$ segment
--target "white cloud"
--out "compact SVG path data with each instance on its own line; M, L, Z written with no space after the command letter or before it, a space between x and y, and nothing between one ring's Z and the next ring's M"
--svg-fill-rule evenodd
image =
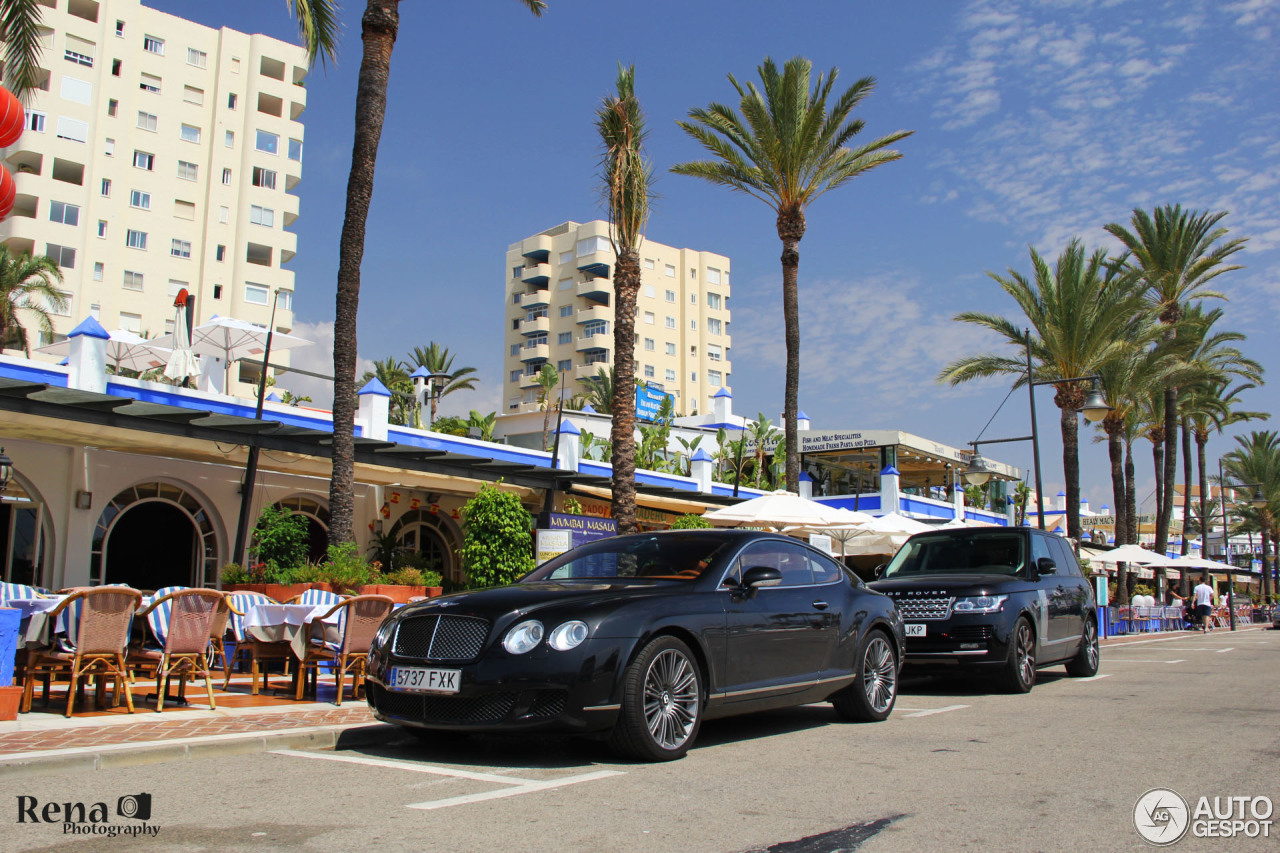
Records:
M296 348L289 351L289 363L292 367L331 377L333 370L334 323L329 320L315 323L296 322L291 333L313 342L313 346ZM299 396L309 396L312 400L311 406L327 409L331 406L333 397L332 381L294 373L282 373L274 389L277 393L286 389ZM356 377L374 368L373 360L357 357Z

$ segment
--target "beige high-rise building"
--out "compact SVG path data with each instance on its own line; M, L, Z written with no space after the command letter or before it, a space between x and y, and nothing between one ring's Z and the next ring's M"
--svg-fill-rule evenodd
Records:
M15 253L48 254L61 264L68 307L53 319L59 338L90 314L108 329L123 328L154 337L172 328L174 295L184 287L195 297L195 323L220 314L267 326L273 291L280 290L276 326L284 332L292 328L294 273L282 267L296 254L297 235L288 230L299 214L299 199L293 192L301 177L307 55L302 48L268 37L206 27L127 0L42 0L42 84L28 104L27 126L17 143L0 153L16 180L17 195L13 211L0 225L0 239Z
M598 220L586 223L566 222L509 246L507 253L504 378L505 413L537 410L539 389L534 379L546 363L562 372L568 394L586 390L585 380L613 364L614 297L612 275L616 258L609 239L608 223ZM636 377L675 395L676 414L689 415L708 411L713 394L731 385L730 294L730 260L726 256L690 249L674 248L646 239L641 248L641 281L635 325Z

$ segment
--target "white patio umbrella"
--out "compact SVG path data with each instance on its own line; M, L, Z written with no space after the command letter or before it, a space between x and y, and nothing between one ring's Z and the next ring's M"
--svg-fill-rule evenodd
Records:
M933 530L938 528L896 513L888 513L875 519L855 534L845 546L845 554L850 555L892 555L914 534Z
M191 330L191 349L194 353L222 359L229 378L230 366L232 362L251 357L261 357L264 353L269 330L251 323L233 318L216 316ZM309 346L312 342L290 334L276 332L272 338L272 350ZM172 341L172 336L168 335L155 339L166 346Z
M1129 563L1143 565L1168 562L1170 558L1158 553L1141 547L1137 545L1129 544L1106 551L1095 551L1090 554L1090 560L1108 564Z
M169 360L170 350L125 329L117 329L110 332L106 350L107 360L116 368L117 372L123 369L140 373L163 366ZM71 343L68 339L38 349L38 351L60 356L69 356Z
M171 380L180 381L190 376L198 376L201 371L200 361L192 351L190 345L190 336L188 332L185 307L180 306L176 308L175 323L175 330L172 334L173 346L170 357L164 371L164 375Z
M714 526L721 527L749 526L781 529L791 527L832 526L848 522L848 518L834 508L783 490L779 490L772 493L748 500L738 504L706 513L703 517Z

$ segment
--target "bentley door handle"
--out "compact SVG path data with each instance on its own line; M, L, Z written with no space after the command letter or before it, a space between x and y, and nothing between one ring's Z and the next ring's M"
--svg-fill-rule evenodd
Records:
M818 610L826 610L830 605L825 601L820 600L816 600L811 603L813 607Z

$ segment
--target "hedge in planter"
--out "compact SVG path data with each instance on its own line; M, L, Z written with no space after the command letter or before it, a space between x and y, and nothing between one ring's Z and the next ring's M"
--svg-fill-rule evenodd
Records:
M515 494L503 491L496 486L485 484L463 508L464 543L460 553L470 588L494 587L511 583L534 568L531 539L532 517Z

